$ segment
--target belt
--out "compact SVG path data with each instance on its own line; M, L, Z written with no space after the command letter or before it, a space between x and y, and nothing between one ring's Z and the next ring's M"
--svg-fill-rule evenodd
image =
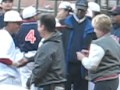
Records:
M102 81L107 80L115 79L119 77L119 75L117 74L110 74L112 75L108 75L100 77L94 80L94 82Z

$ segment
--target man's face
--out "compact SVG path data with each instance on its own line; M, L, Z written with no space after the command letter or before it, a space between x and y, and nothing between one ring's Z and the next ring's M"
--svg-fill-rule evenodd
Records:
M41 37L44 38L44 25L42 25L39 21L38 24L38 31Z
M66 18L69 13L68 12L68 11L63 10L65 9L58 9L57 17L58 19L62 19Z
M112 23L115 24L120 24L120 15L111 15Z
M3 2L2 3L2 8L6 11L11 10L13 5L13 2L7 1Z
M86 16L86 11L88 10L79 9L76 9L76 16L80 19L84 18L85 14Z
M10 32L14 33L18 32L21 24L21 22L9 22L8 25L9 29L13 31Z

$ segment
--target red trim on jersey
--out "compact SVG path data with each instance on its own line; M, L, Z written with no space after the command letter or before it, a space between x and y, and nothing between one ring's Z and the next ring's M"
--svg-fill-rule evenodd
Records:
M0 63L2 63L8 65L12 65L12 60L5 58L0 58Z

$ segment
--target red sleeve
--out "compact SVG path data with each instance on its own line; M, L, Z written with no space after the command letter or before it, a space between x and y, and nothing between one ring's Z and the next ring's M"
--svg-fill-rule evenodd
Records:
M12 60L5 58L0 58L0 63L2 63L8 65L12 65Z

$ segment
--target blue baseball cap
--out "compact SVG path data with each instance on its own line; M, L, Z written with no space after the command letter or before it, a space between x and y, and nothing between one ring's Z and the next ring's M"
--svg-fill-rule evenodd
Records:
M86 10L87 10L88 6L88 2L85 0L80 0L76 1L76 4L75 5L77 9Z

